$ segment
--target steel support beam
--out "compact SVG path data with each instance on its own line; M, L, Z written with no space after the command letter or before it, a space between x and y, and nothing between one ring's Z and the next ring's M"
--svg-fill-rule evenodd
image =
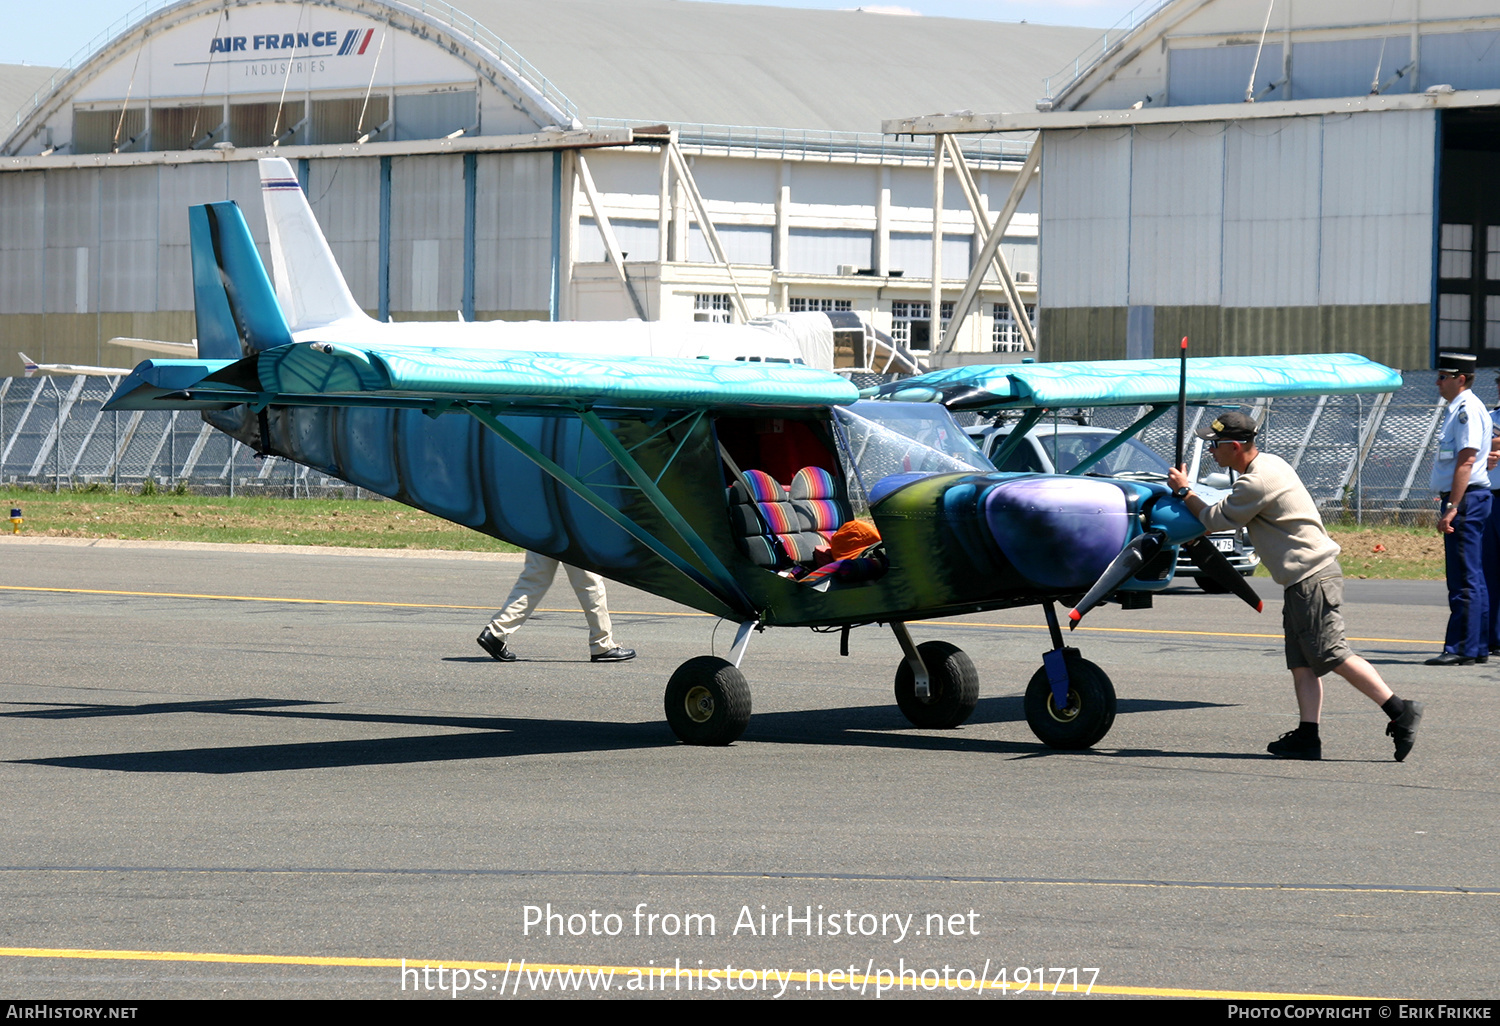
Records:
M996 267L1007 292L1017 324L1021 327L1029 349L1035 349L1034 332L1021 304L1018 308L1019 297L1000 248L1000 244L1032 178L1039 169L1043 142L1038 134L1005 203L994 222L990 225L981 250L955 308L949 330L937 355L950 350L961 322L973 308L984 279L992 264ZM983 222L976 209L976 224Z

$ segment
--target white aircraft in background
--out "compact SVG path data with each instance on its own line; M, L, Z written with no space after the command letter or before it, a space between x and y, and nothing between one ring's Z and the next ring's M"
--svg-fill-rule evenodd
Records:
M23 352L18 352L24 367L24 376L28 378L36 374L75 375L87 375L120 376L130 374L130 369L126 368L63 364L41 364L34 361ZM197 346L193 346L194 354Z
M773 328L750 325L629 321L420 321L382 322L368 316L354 299L289 163L283 158L263 158L259 162L275 291L294 340L353 345L408 345L426 347L509 349L551 353L608 354L800 363L809 362L792 337ZM832 325L822 314L798 314L795 318L819 318L826 337L827 369L832 369Z

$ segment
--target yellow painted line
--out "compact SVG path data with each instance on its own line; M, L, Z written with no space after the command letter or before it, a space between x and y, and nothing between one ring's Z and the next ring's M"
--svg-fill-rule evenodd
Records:
M340 600L313 598L176 593L70 588L18 586L0 586L0 590L30 592L173 598L232 601L335 605L398 608L447 609L494 612L495 606L481 606L358 600ZM698 617L712 617L709 613L676 611L672 612L614 610L614 615L640 615ZM569 612L575 610L540 608L539 612Z
M630 976L653 980L659 992L665 981L678 979L723 980L753 971L756 975L755 993L765 993L780 981L810 985L810 990L830 989L825 973L792 971L782 972L755 967L738 970L668 968L664 966L618 966L546 963L511 960L507 962L322 956L305 956L128 950L49 948L0 948L0 956L6 957L342 967L374 967L413 971L431 967L503 974L507 985L521 986L523 974L606 974L628 978L612 981L611 989L624 993ZM954 979L939 981L933 987L953 991L987 990L1057 994L1085 994L1249 1000L1387 1000L1382 998L1283 992L1231 991L1173 988L1075 984L1026 986L1007 980L972 980L967 988ZM841 975L840 990L891 985L895 972L887 969L881 974L849 974L835 968ZM602 985L594 991L580 978L571 992L604 992ZM773 981L762 987L758 981L770 973Z
M179 593L26 586L0 586L0 591L80 594L234 601L425 609L448 609L472 611L492 611L497 607L382 601ZM1278 634L1126 628L1080 627L1083 632L1260 639L1280 640L1284 635ZM1002 628L1038 631L1048 629L1040 625L926 620L914 622L940 626L966 628ZM713 618L713 614L694 611L645 611L613 610L614 615ZM1422 639L1406 639L1351 637L1348 641L1441 646L1444 642ZM574 612L569 608L544 608L538 612Z
M1242 633L1238 632L1173 630L1129 628L1081 627L1074 632L1088 632L1223 637L1283 640L1284 634ZM1028 630L1047 630L1046 626L1030 625L944 621L919 621L937 626L963 627L1004 628ZM1429 646L1433 645L1442 646L1444 642L1421 639L1404 639L1361 637L1348 637L1347 641L1397 643Z

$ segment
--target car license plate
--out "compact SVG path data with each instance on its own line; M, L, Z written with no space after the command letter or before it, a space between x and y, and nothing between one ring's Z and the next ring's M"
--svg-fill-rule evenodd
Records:
M1231 553L1235 551L1235 544L1233 538L1213 538L1212 541L1215 548L1221 552Z

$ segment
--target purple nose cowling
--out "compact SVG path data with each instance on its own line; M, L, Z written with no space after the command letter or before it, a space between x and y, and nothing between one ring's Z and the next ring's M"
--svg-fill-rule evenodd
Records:
M1090 588L1121 550L1129 536L1129 519L1124 492L1111 484L1082 478L1032 477L1008 481L993 488L985 499L984 512L988 528L1005 556L1025 578L1042 588L1066 590Z

